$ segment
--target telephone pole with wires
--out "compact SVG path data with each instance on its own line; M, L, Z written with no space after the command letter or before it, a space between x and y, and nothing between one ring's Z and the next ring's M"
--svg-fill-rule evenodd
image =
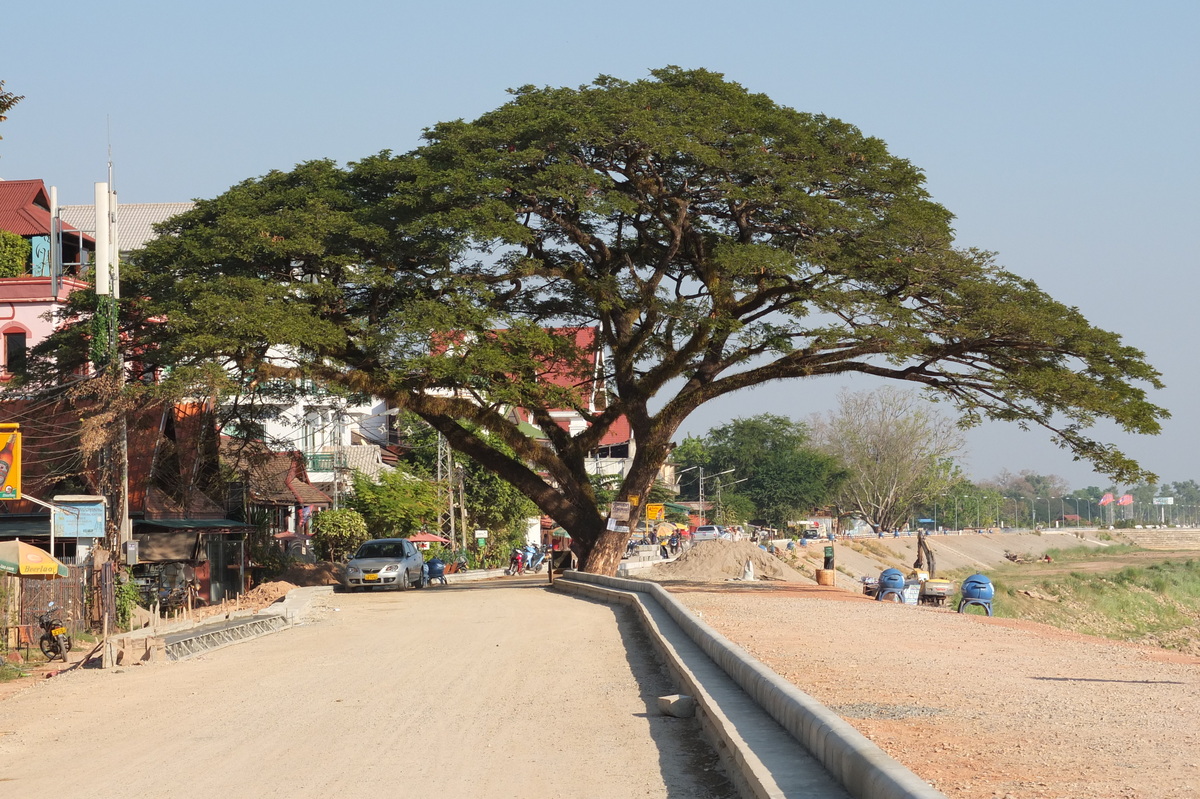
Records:
M117 441L110 447L109 462L110 473L116 473L115 488L114 551L133 539L128 504L128 439L127 416L122 401L125 382L125 366L119 334L119 311L120 289L117 201L112 182L112 160L108 164L108 181L94 185L96 258L94 274L97 305L94 321L92 361L98 370L107 374L113 383L110 393L110 407L116 406L117 422Z

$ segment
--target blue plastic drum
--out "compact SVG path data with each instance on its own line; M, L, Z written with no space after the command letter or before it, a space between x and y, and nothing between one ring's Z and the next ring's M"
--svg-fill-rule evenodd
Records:
M976 600L989 602L994 598L995 590L994 586L989 578L982 574L974 574L963 581L961 587L961 595L964 600Z
M894 568L890 568L881 572L878 584L880 590L893 590L902 591L905 587L905 580L904 576L900 570Z

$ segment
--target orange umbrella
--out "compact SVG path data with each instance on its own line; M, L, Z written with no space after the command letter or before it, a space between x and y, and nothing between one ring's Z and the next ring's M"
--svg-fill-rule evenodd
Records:
M32 545L16 540L0 541L0 570L23 577L30 577L42 579L51 579L68 576L68 568L47 552Z

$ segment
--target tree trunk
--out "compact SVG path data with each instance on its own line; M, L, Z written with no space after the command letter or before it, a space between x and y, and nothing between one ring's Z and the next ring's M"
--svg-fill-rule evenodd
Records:
M592 546L586 556L582 558L580 569L584 572L614 576L619 565L629 537L629 533L605 530Z

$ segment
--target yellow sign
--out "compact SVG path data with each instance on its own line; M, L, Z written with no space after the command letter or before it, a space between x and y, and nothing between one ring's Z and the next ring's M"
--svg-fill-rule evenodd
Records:
M21 498L21 434L16 429L17 425L13 424L0 425L0 499L12 500Z
M664 504L660 503L648 503L645 508L646 518L650 520L658 520L664 518L665 510Z

